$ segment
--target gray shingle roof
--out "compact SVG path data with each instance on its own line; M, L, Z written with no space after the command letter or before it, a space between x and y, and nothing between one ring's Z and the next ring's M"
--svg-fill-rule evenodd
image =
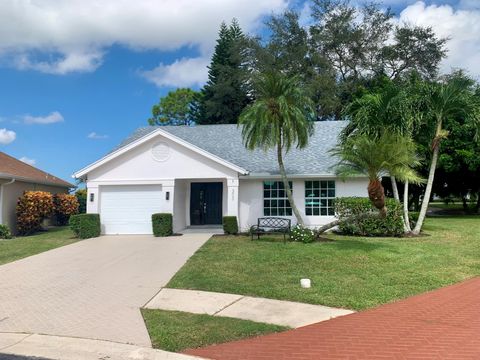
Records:
M245 148L242 141L241 130L237 125L197 125L195 126L181 126L143 127L138 129L118 146L115 150L122 148L132 142L145 136L159 128L229 162L248 170L251 175L275 175L279 174L275 150L266 151L260 150L249 151ZM338 136L347 123L346 121L323 121L315 123L315 131L306 148L300 150L295 148L291 149L284 159L287 173L291 175L333 175L332 167L338 161L327 152L337 144Z

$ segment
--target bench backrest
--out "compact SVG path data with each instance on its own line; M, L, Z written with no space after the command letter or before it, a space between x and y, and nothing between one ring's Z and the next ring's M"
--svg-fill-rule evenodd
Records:
M261 217L263 218L258 218L258 227L261 228L284 229L289 229L291 225L291 221L290 219L274 217Z

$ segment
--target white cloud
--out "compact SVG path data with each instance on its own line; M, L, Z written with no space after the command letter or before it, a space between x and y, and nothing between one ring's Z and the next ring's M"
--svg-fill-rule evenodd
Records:
M19 160L29 165L34 166L36 164L36 160L35 159L31 159L25 156L24 156L19 159Z
M87 135L87 138L92 139L104 139L108 138L108 135L102 135L95 133L97 132L92 132Z
M55 111L45 116L36 116L26 115L22 118L26 124L50 124L59 122L63 122L64 120L63 116L57 111Z
M14 64L19 70L36 70L44 73L62 75L80 70L84 72L94 72L100 64L101 66L103 53L100 51L93 50L90 52L73 52L62 55L57 59L52 61L38 61L32 60L32 57L27 53L17 55L13 58Z
M12 142L16 139L16 133L13 131L2 128L4 129L0 129L0 144L6 145Z
M450 72L452 68L466 68L473 76L480 77L480 36L480 10L470 9L471 10L455 9L448 5L426 5L423 1L419 1L414 4L409 6L402 11L400 15L400 21L410 24L426 26L432 27L438 36L451 38L447 43L448 52L447 57L443 62L441 71L445 72Z
M202 85L207 79L208 71L207 67L210 61L209 55L204 57L190 58L183 58L175 61L174 63L166 65L161 63L154 69L140 72L144 78L158 86L185 87L197 85Z
M116 44L139 50L144 49L155 49L168 51L194 46L200 49L201 54L205 54L213 48L220 22L237 18L246 31L251 31L258 25L262 17L276 11L281 11L287 7L287 0L193 0L101 0L1 0L0 5L0 53L7 59L13 59L13 64L20 69L30 69L55 74L92 71L102 63L103 55L111 45Z

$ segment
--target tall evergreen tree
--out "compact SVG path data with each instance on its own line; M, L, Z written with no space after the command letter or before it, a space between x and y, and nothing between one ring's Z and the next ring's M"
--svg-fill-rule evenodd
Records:
M230 124L237 123L239 115L245 107L250 101L248 94L248 73L245 63L246 39L237 21L234 19L229 27L224 23L221 24L216 46L209 69L208 80L197 98L198 105L195 111L196 122L200 124Z

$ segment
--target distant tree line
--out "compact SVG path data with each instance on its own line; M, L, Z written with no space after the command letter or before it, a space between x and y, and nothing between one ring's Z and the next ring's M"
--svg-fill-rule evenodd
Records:
M478 106L473 106L469 117L456 108L446 114L433 112L442 104L434 104L435 98L448 96L440 92L447 87L456 88L462 97L457 103L478 105L480 101L480 86L463 71L457 70L448 75L439 75L440 62L447 56L446 45L448 39L437 37L432 28L394 23L392 12L376 3L367 3L359 7L346 0L311 0L311 17L302 19L298 11L292 10L267 18L265 36L251 36L243 32L236 20L221 24L211 62L208 68L208 82L198 91L187 89L176 89L167 94L152 109L151 125L237 124L242 112L257 100L256 96L262 92L255 88L259 75L279 72L286 78L294 78L313 105L315 121L350 119L350 124L343 134L344 142L356 132L362 131L372 139L382 134L372 132L383 128L401 136L412 138L420 156L420 165L416 167L421 176L427 179L434 163L435 182L429 180L431 192L443 197L460 196L467 207L467 199L476 199L476 209L480 211L480 147L477 134L479 129L478 122L470 121ZM425 191L425 184L409 184L408 206L419 209ZM398 199L404 192L405 184L393 182L384 183L385 190Z

